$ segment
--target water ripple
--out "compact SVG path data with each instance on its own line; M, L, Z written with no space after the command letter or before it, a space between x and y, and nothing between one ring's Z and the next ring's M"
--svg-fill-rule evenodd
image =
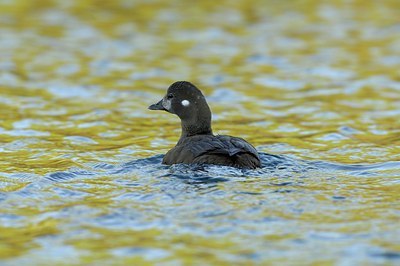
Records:
M162 165L162 161L163 155L158 155L147 158L138 159L118 165L104 163L88 164L89 169L73 168L66 171L50 173L44 177L52 182L63 182L85 178L94 178L104 176L117 176L130 174L134 173L140 176L147 176L149 175L160 178L175 178L189 184L202 184L225 182L231 180L258 178L278 177L283 178L289 178L295 175L298 177L305 177L311 173L332 174L343 173L355 176L379 176L380 173L389 170L400 170L400 162L396 161L372 164L344 164L321 161L309 161L297 159L282 155L275 155L264 153L260 153L260 157L262 162L262 167L254 170L244 169L239 169L227 166L196 164L178 164L170 166ZM281 182L271 183L275 186L288 186L293 185L293 181L279 181ZM21 178L28 175L20 175ZM140 184L133 184L136 186Z

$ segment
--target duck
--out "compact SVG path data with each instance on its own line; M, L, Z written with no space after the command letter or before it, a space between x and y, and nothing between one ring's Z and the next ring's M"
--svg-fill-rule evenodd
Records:
M206 164L230 166L235 168L254 169L261 167L261 162L260 157L257 151L252 145L242 138L225 135L214 135L211 124L212 120L212 113L204 95L195 85L187 81L178 81L170 85L164 97L156 103L149 106L147 109L165 111L177 115L181 121L181 135L175 147L168 151L163 158L162 163L166 165L181 164Z

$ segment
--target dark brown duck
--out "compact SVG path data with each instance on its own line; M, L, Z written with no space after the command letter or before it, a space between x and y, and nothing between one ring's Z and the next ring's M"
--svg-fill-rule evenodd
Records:
M149 110L163 110L176 115L181 119L181 123L182 131L180 139L174 148L167 152L163 159L163 164L170 165L180 163L190 164L192 163L224 165L242 168L254 169L261 166L260 158L255 148L250 144L241 138L224 135L213 135L211 124L211 112L205 98L200 90L188 81L179 81L174 83L169 87L166 95L157 103L149 106Z

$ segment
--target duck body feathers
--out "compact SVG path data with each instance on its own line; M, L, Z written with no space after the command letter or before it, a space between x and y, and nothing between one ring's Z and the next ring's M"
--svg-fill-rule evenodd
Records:
M217 136L211 135L195 135L181 139L174 148L169 151L163 158L163 163L169 165L180 163L184 163L188 164L192 163L225 165L242 168L254 169L261 166L260 159L255 148L243 139L242 138L223 135L215 135Z

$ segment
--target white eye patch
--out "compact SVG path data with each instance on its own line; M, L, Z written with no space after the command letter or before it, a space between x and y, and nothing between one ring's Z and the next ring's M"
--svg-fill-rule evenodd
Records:
M190 102L187 100L183 100L181 103L182 105L186 107L190 105Z
M162 106L167 110L170 110L171 106L171 101L169 100L165 100L165 98L162 102Z

